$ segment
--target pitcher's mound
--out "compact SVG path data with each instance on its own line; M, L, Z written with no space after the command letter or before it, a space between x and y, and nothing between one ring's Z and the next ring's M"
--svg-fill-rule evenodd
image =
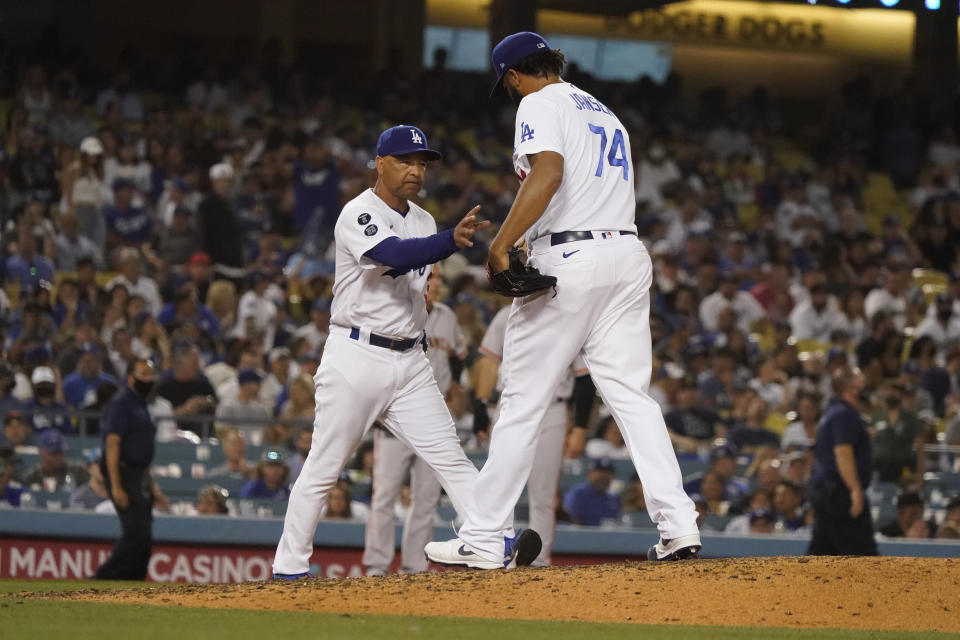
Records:
M199 607L289 610L344 613L408 614L412 615L718 625L960 631L960 559L884 558L792 558L708 559L678 563L623 563L581 567L528 568L509 571L462 571L376 578L331 579L225 585L171 585L120 591L85 591L60 596L85 600Z

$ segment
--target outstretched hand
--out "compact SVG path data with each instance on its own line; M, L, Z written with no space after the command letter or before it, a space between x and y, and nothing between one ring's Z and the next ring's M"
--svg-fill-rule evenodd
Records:
M471 239L475 232L490 226L491 222L487 220L483 221L478 220L476 215L481 205L477 205L458 223L454 230L453 237L454 241L458 248L472 247L473 243Z

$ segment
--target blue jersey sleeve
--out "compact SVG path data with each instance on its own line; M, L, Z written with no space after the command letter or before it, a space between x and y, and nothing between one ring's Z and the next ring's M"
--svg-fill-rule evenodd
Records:
M445 259L457 251L457 247L453 239L453 230L451 229L427 237L403 239L393 236L386 238L365 253L366 257L378 263L403 272L433 264Z

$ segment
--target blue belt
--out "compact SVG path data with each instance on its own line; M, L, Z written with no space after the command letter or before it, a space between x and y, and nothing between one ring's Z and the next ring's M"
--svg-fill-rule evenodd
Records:
M380 347L396 351L406 351L416 346L419 340L418 338L396 339L386 337L371 333L369 337L369 344ZM355 327L351 329L349 337L354 340L359 340L360 334L360 329Z
M571 242L583 240L587 240L595 238L594 232L588 231L568 231L566 232L560 232L551 234L551 246L554 246ZM614 231L622 236L629 235L635 236L638 234L633 231Z

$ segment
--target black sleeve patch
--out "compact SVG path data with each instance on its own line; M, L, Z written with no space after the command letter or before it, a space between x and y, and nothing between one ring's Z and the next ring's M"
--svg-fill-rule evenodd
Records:
M370 213L362 213L357 220L358 224L365 225L369 223L371 219Z
M371 224L365 228L364 233L367 236L374 236L378 232L378 228L375 224Z

